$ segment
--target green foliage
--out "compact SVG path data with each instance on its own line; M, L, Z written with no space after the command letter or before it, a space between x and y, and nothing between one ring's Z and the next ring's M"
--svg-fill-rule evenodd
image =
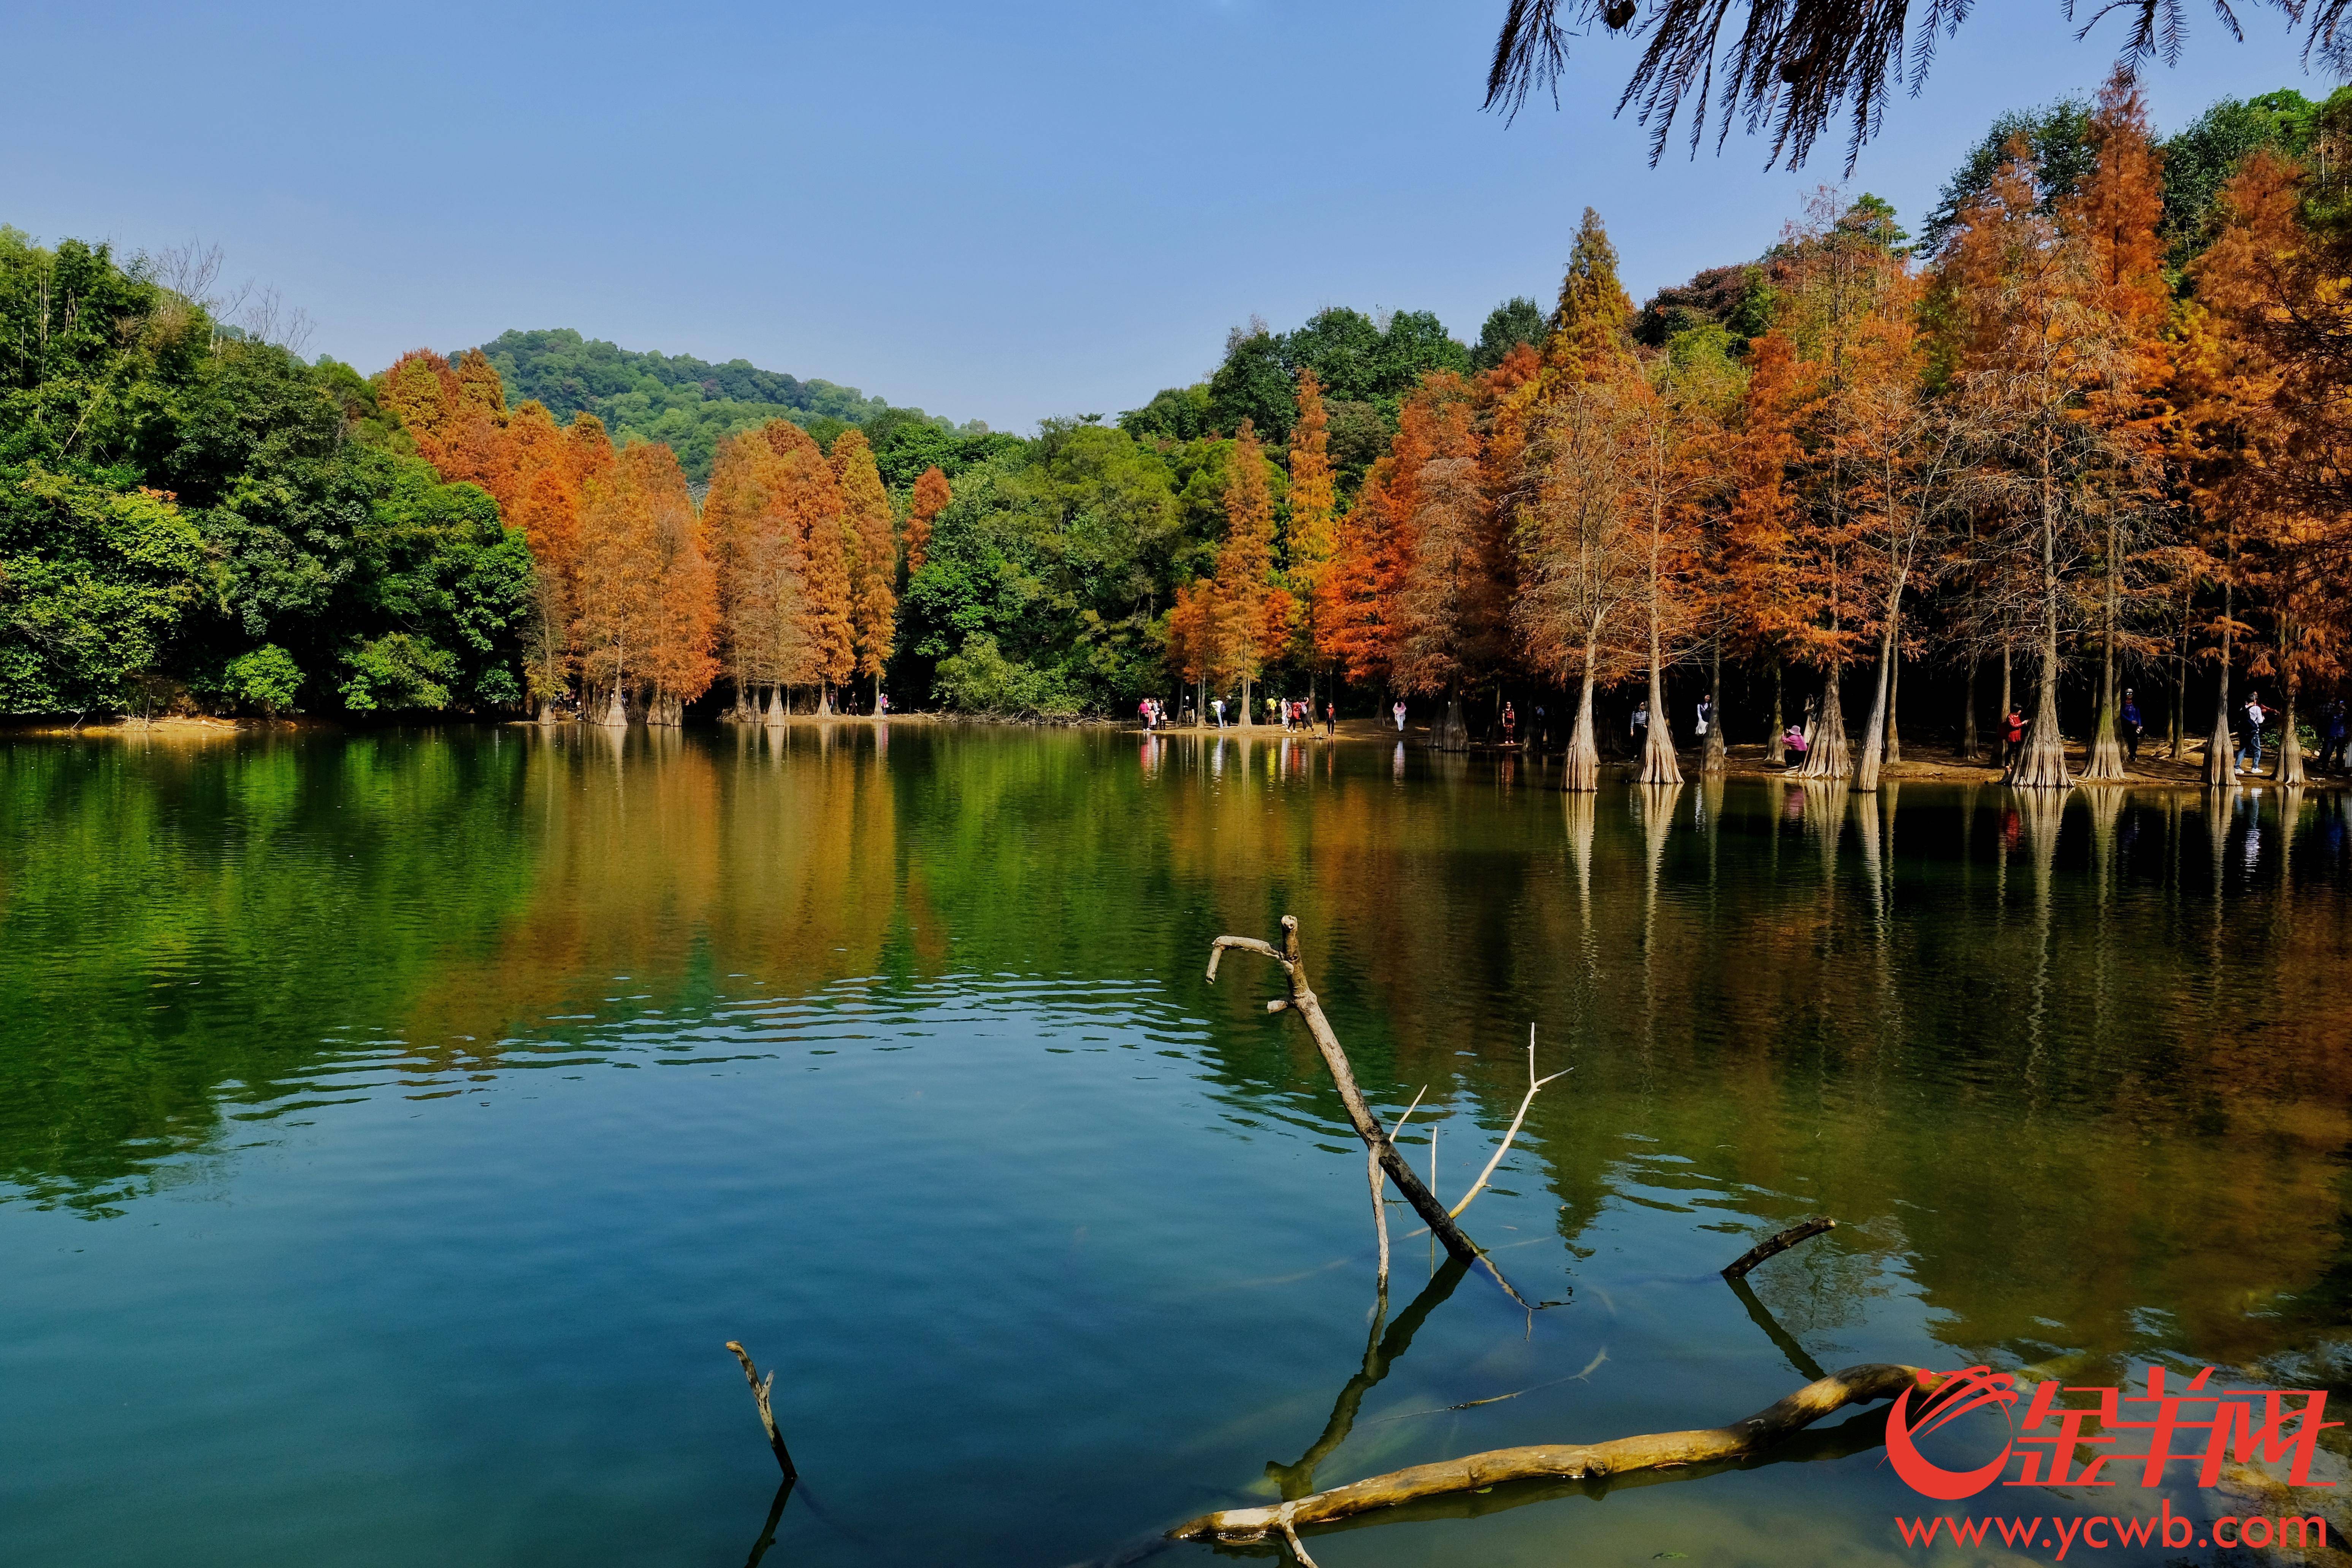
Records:
M1523 343L1540 348L1547 333L1547 315L1540 304L1531 297L1517 296L1496 307L1485 321L1477 345L1471 351L1471 367L1483 371L1499 365L1514 346Z
M1116 707L1165 685L1156 624L1172 581L1195 570L1213 547L1204 530L1222 524L1222 507L1208 505L1212 481L1202 477L1231 444L1202 440L1170 449L1093 421L1047 421L1025 454L1003 455L966 473L956 484L956 499L936 520L925 567L908 582L900 622L901 688L915 690L935 676L940 696L965 709L1019 713Z
M161 650L201 591L202 542L191 518L161 497L54 474L35 464L0 465L0 712L77 712L124 709L135 704L142 677L159 664Z
M1381 323L1345 307L1323 310L1292 334L1274 335L1260 321L1229 335L1225 357L1207 383L1213 429L1230 435L1247 416L1265 440L1286 441L1296 417L1297 371L1312 367L1324 385L1327 402L1361 402L1378 408L1392 430L1398 406L1425 373L1437 369L1466 372L1472 368L1470 351L1446 333L1437 317L1426 312L1399 312Z
M1919 249L1930 256L1938 252L1958 226L1962 210L1987 192L2007 157L2011 140L2021 135L2037 167L2037 187L2042 210L2048 211L2076 190L2095 165L2095 152L2091 142L2091 109L2085 101L2068 98L2040 110L2012 110L2001 113L1945 184L1923 227Z
M500 374L511 406L536 398L563 424L583 411L603 419L617 445L641 440L669 444L691 482L707 481L716 444L728 435L780 418L792 420L829 448L833 435L852 424L867 425L887 415L934 426L950 434L986 434L984 424L956 432L950 423L834 383L758 369L740 358L717 366L691 356L630 350L565 329L509 331L481 348Z
M1212 434L1213 404L1207 382L1160 391L1144 408L1126 412L1118 416L1118 426L1135 435L1181 443L1198 439Z
M959 652L939 664L935 690L945 706L961 711L1013 716L1074 716L1086 711L1087 703L1061 673L1039 669L1004 657L994 636L977 632L967 636Z
M297 702L303 675L346 666L348 652L401 635L415 646L366 663L418 677L373 674L345 687L362 709L399 706L499 706L519 701L518 645L532 586L529 552L478 489L441 485L350 366L305 363L283 349L215 325L204 310L99 248L67 240L48 251L7 230L0 235L0 712L121 710L180 688L266 709Z
M272 716L294 706L302 685L302 674L290 655L275 644L267 644L231 660L225 671L223 687L227 694L247 706Z
M899 492L911 486L927 468L937 465L951 482L970 468L996 458L1014 456L1026 450L1027 442L1010 434L992 433L977 421L959 431L911 411L893 409L869 422L864 428L874 452L878 471L886 486Z

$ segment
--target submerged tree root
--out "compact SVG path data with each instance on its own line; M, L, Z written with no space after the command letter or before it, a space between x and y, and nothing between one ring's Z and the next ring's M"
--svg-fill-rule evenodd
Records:
M1847 1368L1808 1385L1747 1419L1725 1427L1629 1437L1594 1445L1542 1445L1494 1450L1379 1475L1273 1506L1221 1510L1187 1521L1168 1532L1171 1539L1254 1542L1276 1535L1294 1542L1298 1528L1339 1520L1431 1497L1477 1491L1504 1483L1528 1479L1596 1478L1741 1458L1759 1452L1848 1405L1892 1398L1925 1375L1917 1368L1890 1364L1866 1364Z

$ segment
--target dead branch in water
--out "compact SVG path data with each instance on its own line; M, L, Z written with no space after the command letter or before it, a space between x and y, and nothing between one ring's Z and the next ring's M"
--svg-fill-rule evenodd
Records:
M725 1344L739 1359L757 1406L758 1413L783 1476L787 1481L796 1479L797 1471L773 1417L771 1400L774 1374L772 1367L764 1380L761 1378L749 1354L739 1342L730 1341Z
M1368 1175L1376 1223L1379 1249L1378 1282L1383 1303L1390 1272L1390 1243L1385 1217L1385 1196L1377 1150L1368 1146ZM1391 1143L1427 1092L1424 1085L1406 1110L1387 1131Z
M1453 1256L1468 1262L1477 1260L1478 1250L1393 1146L1385 1131L1370 1114L1344 1050L1320 1008L1300 953L1296 916L1283 916L1284 948L1255 939L1223 935L1213 941L1205 977L1213 984L1223 950L1234 948L1267 957L1282 967L1290 984L1286 1007L1301 1014L1338 1089L1351 1124L1387 1175Z
M1528 1051L1529 1087L1503 1140L1463 1198L1448 1212L1457 1219L1485 1187L1519 1131L1533 1100L1541 1088L1571 1071L1571 1068L1538 1080L1535 1077L1535 1028L1531 1022Z
M1483 1265L1503 1289L1523 1306L1529 1305L1460 1228L1450 1213L1409 1166L1366 1103L1342 1045L1320 1008L1301 954L1297 917L1286 915L1280 923L1285 936L1281 949L1258 939L1223 935L1213 940L1205 977L1213 985L1223 951L1232 948L1267 957L1282 967L1289 982L1290 996L1267 1004L1271 1011L1294 1010L1304 1019L1351 1122L1369 1152L1453 1258Z
M1753 1416L1725 1427L1629 1437L1594 1445L1544 1445L1499 1449L1393 1471L1273 1506L1221 1510L1184 1522L1169 1532L1171 1539L1254 1542L1276 1534L1296 1543L1297 1530L1424 1499L1480 1490L1517 1480L1617 1476L1635 1471L1709 1463L1755 1454L1847 1405L1892 1398L1925 1375L1917 1368L1888 1364L1853 1366L1806 1385Z
M1720 1271L1727 1281L1738 1281L1763 1261L1834 1227L1837 1222L1826 1217L1814 1217L1775 1234L1757 1245Z

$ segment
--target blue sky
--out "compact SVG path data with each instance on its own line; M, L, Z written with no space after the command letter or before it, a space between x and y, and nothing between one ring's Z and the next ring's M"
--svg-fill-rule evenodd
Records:
M477 343L509 328L574 326L594 338L830 379L936 413L1023 431L1047 413L1115 413L1209 370L1230 326L1260 314L1279 329L1329 304L1433 309L1464 339L1510 293L1549 299L1582 206L1602 211L1634 295L1767 246L1811 187L1842 174L1842 141L1801 174L1762 172L1764 145L1747 140L1649 169L1642 130L1610 115L1634 47L1605 37L1580 47L1557 110L1536 102L1512 126L1477 109L1501 0L1163 0L1154 5L767 4L165 7L98 2L0 14L10 90L0 98L0 219L40 237L110 238L126 251L201 238L317 319L312 346L373 371L408 347ZM2095 89L2112 56L2116 19L2078 46L2055 0L1991 0L1943 51L1924 95L1899 102L1852 178L1915 222L1994 113ZM2177 128L2213 99L2290 85L2321 95L2276 11L2249 11L2243 45L2197 7L2186 60L2147 78L2159 128Z

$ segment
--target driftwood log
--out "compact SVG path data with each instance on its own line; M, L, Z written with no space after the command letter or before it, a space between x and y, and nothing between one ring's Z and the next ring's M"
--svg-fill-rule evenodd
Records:
M1742 1279L1759 1264L1804 1241L1835 1228L1835 1220L1823 1217L1814 1217L1785 1229L1759 1243L1720 1271L1725 1280L1737 1281Z
M1169 1531L1170 1539L1252 1542L1277 1535L1295 1544L1297 1530L1429 1498L1483 1490L1507 1482L1536 1479L1595 1478L1736 1459L1759 1452L1846 1406L1892 1398L1925 1375L1916 1368L1887 1363L1855 1365L1811 1383L1746 1419L1724 1427L1630 1437L1593 1445L1542 1445L1494 1450L1386 1473L1274 1505L1218 1511L1187 1521Z

